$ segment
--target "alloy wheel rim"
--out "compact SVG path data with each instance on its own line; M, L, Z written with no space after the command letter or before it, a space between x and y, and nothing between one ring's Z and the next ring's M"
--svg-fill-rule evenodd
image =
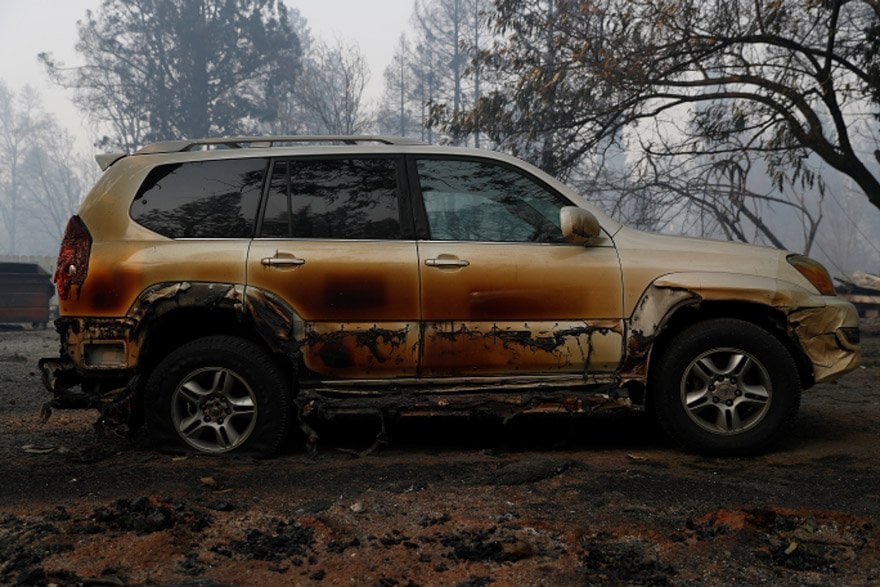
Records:
M716 348L703 353L690 362L683 374L680 386L682 403L688 417L702 429L712 433L726 436L744 433L758 425L766 416L771 404L773 391L769 373L762 363L749 353L737 348Z
M246 442L253 432L257 419L257 401L252 389L245 380L230 369L219 367L205 367L192 372L185 377L175 390L171 399L171 413L173 425L183 440L193 448L207 453L222 453L236 449Z

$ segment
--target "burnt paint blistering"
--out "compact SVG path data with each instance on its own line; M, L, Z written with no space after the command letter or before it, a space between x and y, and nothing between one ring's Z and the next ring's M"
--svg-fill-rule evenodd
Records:
M303 346L303 360L308 369L326 378L362 378L392 376L415 376L417 368L418 338L416 325L402 323L396 328L390 328L385 325L349 325L350 329L337 327L327 324L307 324Z
M322 280L313 281L309 277L297 274L271 287L283 299L295 303L298 313L310 319L321 320L332 318L341 322L354 320L379 319L393 315L392 306L397 303L397 297L407 297L397 292L393 295L389 295L390 284L381 276L358 274L347 275L335 274L325 275ZM414 294L410 299L415 302Z
M272 292L295 317L297 351L304 369L303 377L333 379L415 377L418 364L419 277L415 242L376 241L354 250L350 241L264 240L253 242L248 258L248 292ZM294 265L272 264L271 259L294 259L302 261Z
M123 315L128 309L133 291L139 287L139 277L120 267L94 267L90 269L89 278L79 291L80 297L76 304L77 313L88 315L95 313L103 315Z
M405 283L395 284L391 283L393 276L359 274L355 273L348 275L330 274L325 276L322 284L311 287L298 287L290 299L296 301L297 306L302 305L302 313L319 321L331 320L339 322L378 320L384 321L402 317L412 317L418 306L416 287L407 293Z
M490 324L445 322L441 323L429 323L426 327L422 368L422 374L428 376L458 376L483 373L550 372L568 373L581 372L586 382L597 372L613 369L619 359L622 325L620 321L607 321L551 323L496 323ZM613 348L610 365L608 356L603 356L600 366L593 363L597 336L603 339L602 349L606 354L608 347Z
M608 328L586 326L574 328L568 328L552 331L551 336L544 336L532 337L529 330L511 331L503 331L494 326L489 334L494 337L499 337L506 345L515 344L534 351L554 352L560 347L566 344L568 337L579 341L581 336L586 336L589 340L594 333L607 334ZM593 345L589 344L585 362L588 363L589 349Z
M626 344L623 363L618 373L621 385L633 382L644 385L647 381L649 361L655 338L666 322L679 307L699 303L699 297L690 291L673 288L660 288L652 286L646 290L637 304L632 317L628 322Z
M416 373L418 344L415 327L405 323L400 327L391 328L376 324L363 325L351 324L340 326L333 324L307 323L276 295L250 286L246 293L247 315L269 347L286 357L297 367L328 378L353 377L412 376Z
M358 310L370 310L385 307L390 297L387 292L388 284L384 279L377 279L374 275L365 274L363 275L346 276L334 275L326 278L323 288L323 302L327 307L336 311Z

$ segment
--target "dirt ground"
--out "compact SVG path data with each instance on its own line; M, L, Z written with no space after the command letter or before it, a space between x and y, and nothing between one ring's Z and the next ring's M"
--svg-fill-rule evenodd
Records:
M641 413L618 412L575 418L518 418L505 425L491 419L409 419L392 423L390 445L362 459L350 454L371 445L376 429L370 420L339 420L326 424L317 459L308 459L294 442L280 457L263 461L159 454L142 432L133 438L98 438L92 427L94 412L55 412L45 425L39 421L40 405L48 399L39 381L35 361L58 350L54 331L0 328L0 584L116 585L135 584L224 585L348 583L381 585L594 584L754 584L863 585L880 583L880 331L876 324L865 329L862 367L836 383L820 385L805 393L800 417L788 439L773 453L756 458L712 459L686 454L670 444Z

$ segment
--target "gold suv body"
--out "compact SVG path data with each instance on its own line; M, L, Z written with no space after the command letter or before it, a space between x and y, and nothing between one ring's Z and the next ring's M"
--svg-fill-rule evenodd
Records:
M136 425L143 417L160 447L213 452L274 452L295 420L306 430L310 416L336 410L374 410L383 414L491 411L506 416L535 411L581 412L604 407L653 405L662 426L689 449L714 454L750 453L768 449L797 413L801 390L844 373L858 365L858 321L853 306L836 296L826 270L808 258L765 247L647 234L620 225L553 178L518 159L494 152L429 146L380 137L260 137L160 143L131 154L98 157L106 170L68 226L55 278L60 297L62 355L40 361L55 407L97 407L105 425Z

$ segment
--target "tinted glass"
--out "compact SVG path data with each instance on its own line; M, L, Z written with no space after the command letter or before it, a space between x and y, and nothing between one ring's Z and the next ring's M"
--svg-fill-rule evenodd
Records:
M152 170L139 190L131 208L131 216L138 223L162 235L173 238L248 238L252 235L267 163L266 159L237 159L164 165Z
M261 232L262 237L286 238L369 239L397 239L401 237L401 229L398 199L397 163L391 159L337 159L323 160L305 159L275 163L272 175L266 209Z
M418 160L418 168L421 187L432 239L495 242L563 242L559 222L559 210L570 203L534 180L513 169L489 162L450 160Z

